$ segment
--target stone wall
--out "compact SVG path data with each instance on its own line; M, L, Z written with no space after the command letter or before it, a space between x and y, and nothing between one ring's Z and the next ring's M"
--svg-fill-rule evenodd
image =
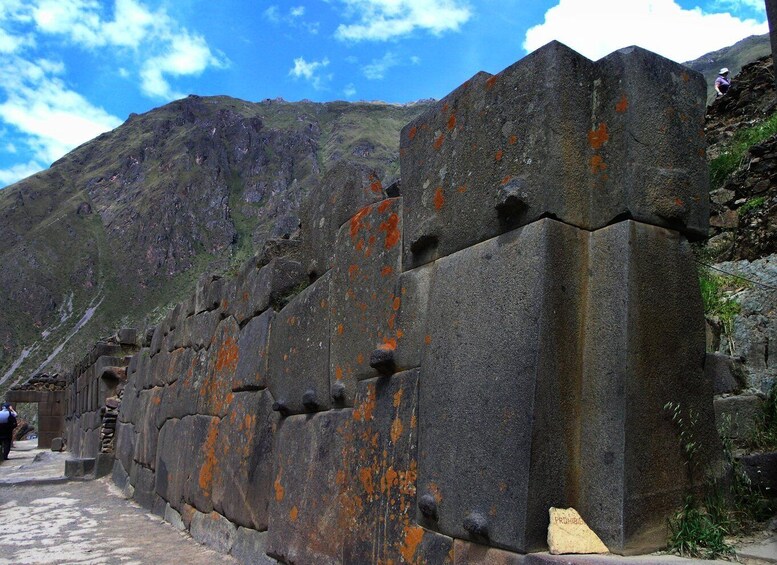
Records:
M102 452L112 452L111 447L103 445L107 435L103 424L107 413L109 421L114 419L112 414L118 404L117 397L121 395L127 378L127 368L133 355L138 351L141 338L135 329L121 329L116 335L97 343L92 349L74 368L67 378L65 397L64 439L69 451L78 457L93 458ZM112 420L108 425L113 426Z
M129 365L117 427L115 480L138 501L204 542L247 562L338 563L474 563L481 544L502 557L545 549L549 507L575 507L613 552L631 554L663 546L667 518L682 502L689 480L677 429L663 406L670 401L699 414L696 436L712 453L716 448L711 384L704 374L704 323L698 283L687 239L707 235L707 173L703 127L705 86L702 76L644 50L629 47L594 63L553 42L496 75L479 73L401 131L402 185L386 190L372 172L343 164L334 167L304 207L301 242L289 242L250 261L236 279L203 277L194 296L173 308Z

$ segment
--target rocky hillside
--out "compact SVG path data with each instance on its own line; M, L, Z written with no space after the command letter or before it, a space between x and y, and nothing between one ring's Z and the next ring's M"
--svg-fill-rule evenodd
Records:
M321 175L336 162L347 160L371 167L386 185L397 178L399 130L426 107L425 103L407 105L289 102L278 100L251 103L226 97L189 97L141 115L133 115L121 126L72 151L47 170L0 191L0 262L5 268L0 271L0 390L52 360L47 369L54 372L74 361L68 351L82 351L90 341L123 325L144 326L172 301L192 293L194 281L205 271L228 271L261 248L267 239L287 237L296 230L298 204L304 194L317 188Z

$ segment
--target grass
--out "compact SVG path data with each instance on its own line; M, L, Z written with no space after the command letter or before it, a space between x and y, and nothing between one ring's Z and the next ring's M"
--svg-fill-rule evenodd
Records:
M710 162L710 186L712 190L722 187L728 177L742 165L749 148L767 139L777 133L777 112L761 123L748 128L739 129L728 144L727 148L716 158Z
M732 296L732 292L747 286L746 281L738 277L716 273L703 265L699 269L699 281L704 307L705 317L719 320L725 333L730 336L733 330L734 319L741 310L740 306Z
M734 549L725 539L729 533L726 522L716 515L715 511L710 511L706 505L700 505L693 496L689 496L683 507L669 522L670 536L667 549L684 557L708 559L715 559L719 557L730 556L734 554Z
M765 202L765 197L757 197L749 200L744 204L737 210L738 215L741 216L745 215L749 211L756 209L762 206Z

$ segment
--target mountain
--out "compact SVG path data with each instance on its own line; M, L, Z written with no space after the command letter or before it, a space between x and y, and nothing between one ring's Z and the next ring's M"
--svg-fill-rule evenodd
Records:
M750 36L730 46L704 55L695 60L684 63L684 65L703 74L708 84L708 103L711 103L715 96L714 89L714 81L721 67L727 67L730 71L730 75L735 78L742 68L747 64L760 58L771 54L771 48L769 34Z
M260 250L267 239L290 236L298 226L297 210L303 194L316 189L323 173L342 159L370 167L387 187L399 173L398 150L400 129L428 106L427 102L404 105L334 102L325 104L274 100L252 103L226 97L189 97L140 115L132 114L123 125L77 148L45 170L0 191L0 305L0 389L40 368L50 358L49 373L66 368L74 361L71 351L85 351L89 342L122 326L143 327L160 317L167 304L190 294L198 277L205 272L226 272Z

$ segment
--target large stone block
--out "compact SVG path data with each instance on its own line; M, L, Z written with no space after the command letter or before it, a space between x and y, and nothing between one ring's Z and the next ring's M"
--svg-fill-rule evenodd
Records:
M230 553L238 562L244 565L273 565L279 562L266 555L267 532L261 532L246 528L238 527L235 535L233 544Z
M217 444L219 419L206 416L189 416L179 420L168 420L160 432L156 463L157 472L155 488L157 493L174 508L183 514L184 502L206 513L213 511L212 498L213 479L217 464Z
M118 460L119 460L128 474L130 472L134 464L135 438L134 426L129 423L117 422L115 441L115 452Z
M587 306L584 363L580 402L579 502L571 504L611 551L618 553L646 553L665 546L667 518L682 504L689 478L685 471L694 471L698 480L705 463L714 461L720 445L713 421L712 384L704 375L705 344L703 311L696 270L688 241L676 232L627 220L592 233L588 251ZM696 454L697 465L685 465L678 427L672 422L671 411L664 407L670 402L679 406L686 423L692 411L699 423L690 432L703 448Z
M136 464L133 468L133 477L131 474L131 479L133 487L133 497L136 502L148 510L152 510L157 502L158 498L154 489L155 477L154 471Z
M234 296L225 300L223 307L224 313L233 315L239 324L243 324L247 320L269 308L271 304L284 302L288 297L294 294L295 289L308 280L301 263L285 258L275 258L266 265L258 269L249 269L237 280L234 289Z
M422 528L416 523L414 512L416 500L418 391L419 373L418 369L396 374L389 378L382 377L359 382L351 426L345 436L349 442L343 453L344 469L344 483L347 495L342 509L348 529L343 548L343 561L349 563L451 563L453 539ZM385 540L375 545L375 538Z
M140 418L135 428L137 434L135 443L134 460L138 463L153 470L155 466L159 429L164 421L164 410L161 405L164 392L164 388L156 388L145 390L140 392L138 401L142 410Z
M431 283L433 279L435 270L435 262L402 273L398 280L395 295L400 297L401 302L397 313L396 326L402 333L402 338L397 340L397 348L395 352L395 361L398 369L403 370L420 366L422 353L427 334L426 329Z
M277 424L278 416L272 409L273 400L269 391L236 392L226 415L219 423L216 456L218 463L214 471L212 497L214 509L236 524L258 530L266 530L268 525L268 506L272 491L273 471L272 449L274 428Z
M240 353L234 377L233 390L253 390L267 387L268 363L268 354L270 327L275 315L274 310L267 310L262 314L251 319L240 331L238 346Z
M215 415L220 417L224 415L233 395L232 389L235 373L240 355L238 340L239 340L240 329L234 318L228 317L219 324L208 351L208 368L203 382L199 387L198 413Z
M480 72L402 130L400 153L406 211L404 247L405 269L431 261L547 215L588 230L605 226L619 218L634 217L649 223L681 229L700 237L706 236L707 190L703 132L705 84L702 77L682 66L637 48L624 49L594 63L558 42L552 42L494 76ZM653 84L666 85L656 93Z
M236 526L224 517L215 512L205 513L199 512L195 512L192 518L190 529L191 536L198 542L211 548L223 554L227 554L231 550L236 532Z
M339 229L360 209L384 198L385 194L381 183L373 170L344 161L337 161L323 177L320 185L311 189L302 206L300 212L303 250L306 272L319 277L334 266L334 256L335 242Z
M401 297L395 294L397 278L401 268L402 200L396 197L360 209L338 232L336 247L336 266L332 269L331 288L332 313L330 327L331 342L330 369L333 387L332 394L347 405L352 405L357 380L378 377L378 372L370 366L371 354L380 347L392 356L402 335L396 325L397 312L401 304Z
M206 311L185 319L182 325L181 331L183 335L182 342L182 347L190 347L198 350L204 348L208 347L221 320L221 311Z
M270 337L269 360L269 387L283 414L296 414L328 409L331 405L329 372L330 340L329 292L330 278L328 273L316 281L292 299L275 317Z
M201 349L190 356L187 354L181 358L181 373L176 381L165 387L162 403L163 412L166 418L183 418L184 416L198 414L200 405L204 405L205 401L201 398L207 390L203 387L209 373L210 361L209 350ZM188 361L188 366L182 363Z
M453 537L478 541L524 553L545 546L548 507L561 504L574 496L578 431L573 416L578 409L581 342L580 335L586 232L553 220L541 220L438 261L429 299L428 340L421 366L419 482L419 515L423 523Z
M276 436L273 498L270 503L268 553L281 558L283 562L334 565L342 562L342 550L348 525L342 506L349 503L345 494L343 453L347 446L345 435L353 417L352 410L319 412L313 416L297 415L282 419Z

